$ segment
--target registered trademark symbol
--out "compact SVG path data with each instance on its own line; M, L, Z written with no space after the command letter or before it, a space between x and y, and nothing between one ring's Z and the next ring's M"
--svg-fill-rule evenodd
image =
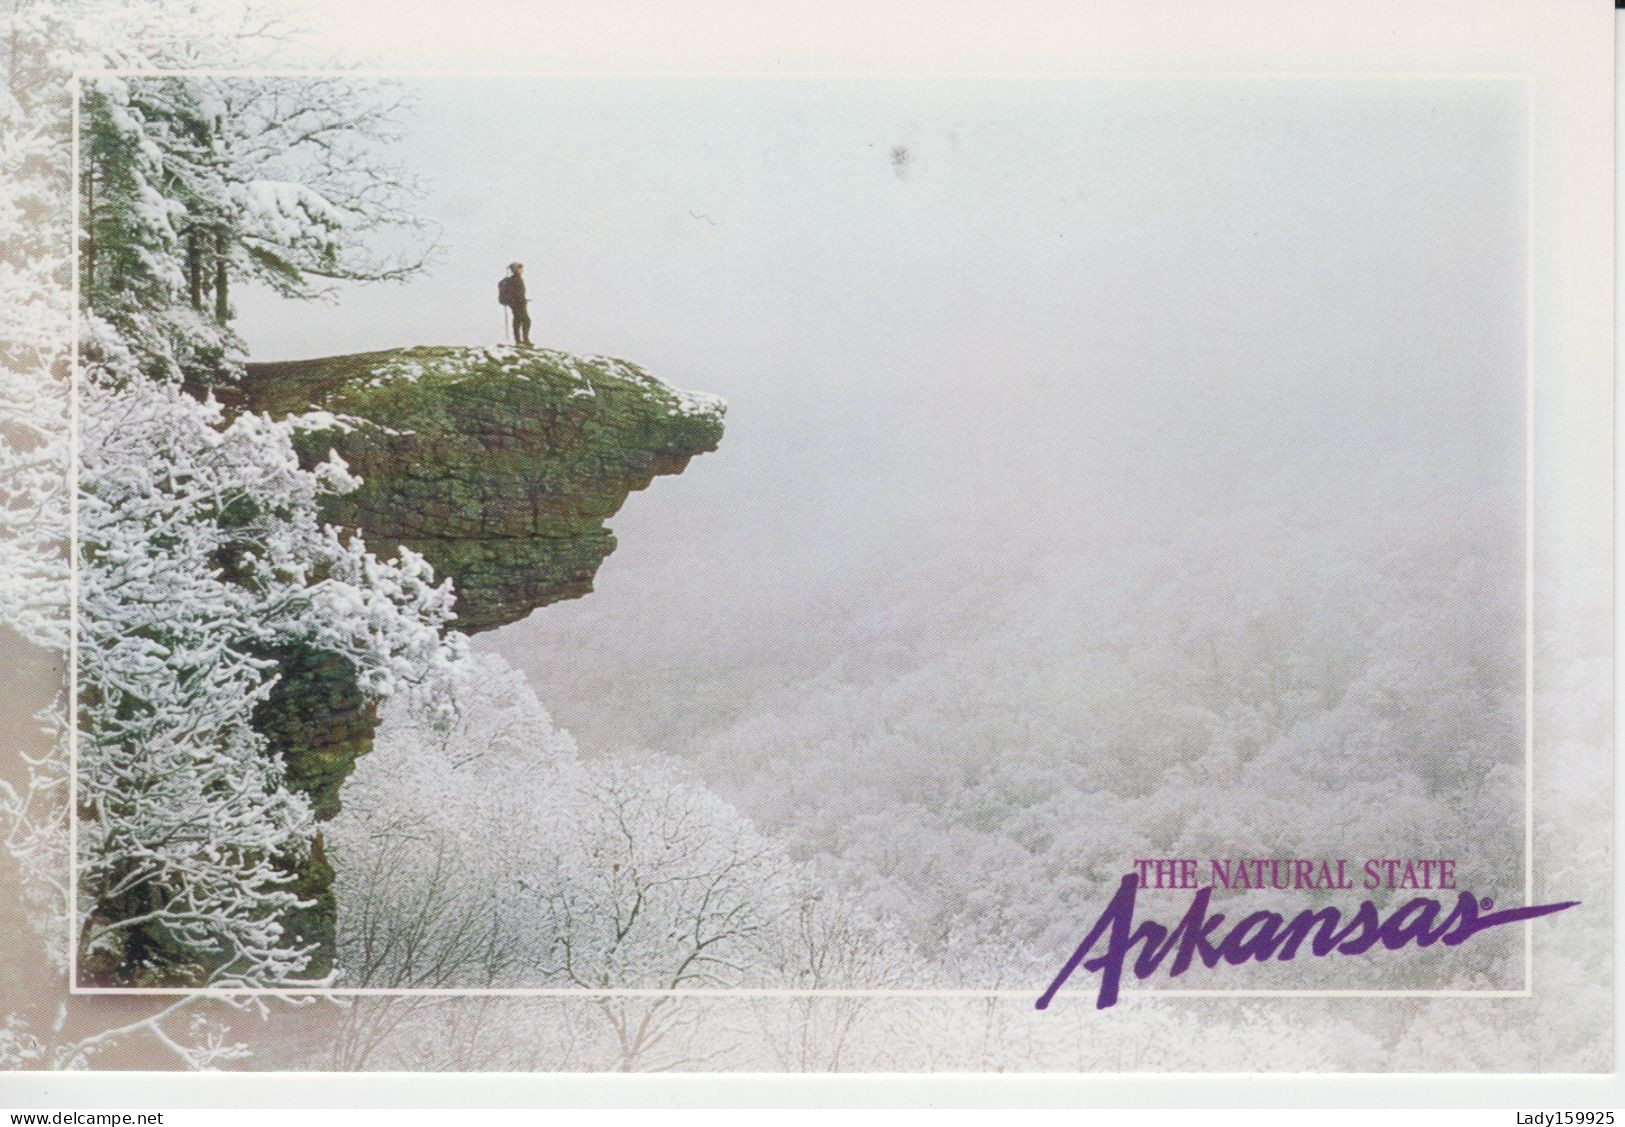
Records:
M1481 899L1481 910L1488 911L1493 907L1494 903L1492 898L1485 897Z

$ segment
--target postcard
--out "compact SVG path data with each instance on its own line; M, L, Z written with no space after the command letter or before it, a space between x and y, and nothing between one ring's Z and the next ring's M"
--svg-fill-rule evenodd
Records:
M2 1064L6 1069L589 1073L1608 1073L1613 1067L1611 17L1582 3L1472 5L1028 5L1000 24L963 6L891 7L899 22L732 23L675 35L700 6L571 24L567 10L401 7L27 0L8 12L2 161L5 731Z

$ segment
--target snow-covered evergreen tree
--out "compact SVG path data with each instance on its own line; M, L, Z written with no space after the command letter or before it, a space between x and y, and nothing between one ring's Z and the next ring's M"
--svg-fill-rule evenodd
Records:
M423 267L429 250L426 224L411 213L415 180L378 158L378 143L395 135L402 103L386 84L358 79L225 78L121 74L84 77L80 102L81 301L92 322L92 349L109 335L133 351L144 373L161 378L187 377L202 383L233 379L241 360L241 345L232 331L231 287L243 280L261 283L286 297L314 298L333 280L405 280Z

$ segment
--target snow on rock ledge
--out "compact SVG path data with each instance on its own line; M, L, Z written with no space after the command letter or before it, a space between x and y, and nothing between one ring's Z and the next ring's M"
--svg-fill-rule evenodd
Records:
M194 390L218 397L229 410L255 410L296 421L295 444L307 468L336 453L362 485L323 501L326 520L361 532L374 554L391 557L402 544L416 551L456 587L457 628L471 634L517 621L543 605L589 593L599 565L616 544L604 521L657 475L680 473L695 454L716 449L722 435L724 404L716 398L675 390L626 361L535 349L420 347L395 351L250 365L241 384ZM358 758L372 749L377 706L358 690L356 670L342 657L303 647L287 647L262 655L278 665L278 681L254 714L255 726L285 766L288 784L308 797L318 820L338 814L341 788ZM296 890L307 904L284 921L292 935L316 948L308 973L320 976L332 968L337 908L319 834L308 857L292 868Z
M283 416L304 416L298 446L309 464L336 452L363 483L355 492L327 499L326 514L335 524L360 530L374 552L387 557L398 544L413 548L456 585L458 628L471 634L517 621L543 605L589 593L598 567L616 544L605 524L632 491L644 488L658 475L680 473L695 454L716 449L723 431L723 401L672 388L627 361L527 348L418 347L405 350L251 365L241 386L215 390L228 403Z

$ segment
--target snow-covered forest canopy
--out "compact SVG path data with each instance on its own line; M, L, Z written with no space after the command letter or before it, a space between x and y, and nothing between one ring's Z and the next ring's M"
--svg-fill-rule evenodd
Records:
M356 483L341 461L301 466L295 419L225 411L208 390L231 385L249 359L239 303L320 298L331 285L421 279L438 234L416 174L390 155L413 121L400 87L346 77L247 79L138 73L310 60L274 14L251 5L124 7L96 0L12 0L0 134L0 480L6 483L0 587L6 646L42 693L8 731L22 753L0 773L6 876L20 891L0 938L24 968L1 995L0 1066L399 1069L1339 1069L1588 1066L1598 1053L1581 1009L1528 998L1499 1009L1453 999L1132 999L1101 1015L1086 1000L1035 1015L1033 999L1137 856L1458 856L1471 861L1473 891L1511 903L1523 895L1524 671L1521 476L1492 431L1417 441L1434 419L1479 406L1497 427L1517 387L1447 389L1420 423L1350 413L1416 456L1374 463L1359 434L1319 435L1327 402L1276 415L1162 388L1162 399L981 394L983 370L931 408L937 431L886 447L886 486L927 480L890 550L847 572L808 547L846 535L872 545L883 517L799 521L790 504L717 537L629 535L621 581L475 645L455 632L455 589L409 551L325 526L320 499ZM320 822L255 723L290 646L346 662L382 722L331 820ZM1522 943L1488 935L1461 949L1214 972L1202 987L1520 987ZM1536 843L1577 886L1607 868L1583 825L1602 824L1603 787L1582 772L1548 781L1578 813ZM897 429L896 419L820 392L822 414L796 413L793 446L807 459ZM299 928L301 873L330 865L338 912L331 952ZM64 993L71 965L84 986L270 988L286 997L114 999ZM1581 684L1554 687L1551 739L1586 743L1598 720ZM67 716L69 512L77 532L77 718ZM1606 921L1567 932L1575 990L1605 956ZM82 352L76 404L68 396L75 276ZM318 985L399 992L337 1000L297 994ZM724 576L722 599L688 598L685 581ZM744 457L733 474L773 480L772 459ZM1147 505L1147 481L1180 492L1182 507ZM985 440L1011 431L1035 436L1015 452ZM1298 899L1251 894L1247 905L1292 910ZM78 809L68 807L70 749L76 739Z

